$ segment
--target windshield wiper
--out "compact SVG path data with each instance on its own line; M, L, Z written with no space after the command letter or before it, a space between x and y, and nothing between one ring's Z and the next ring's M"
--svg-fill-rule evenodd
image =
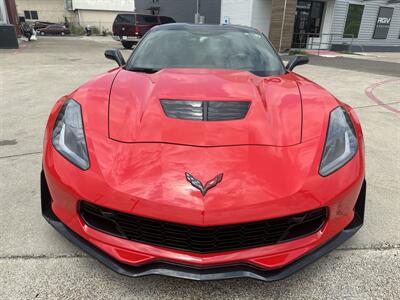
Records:
M149 74L154 73L155 73L159 71L161 69L150 68L136 67L132 67L127 70L136 72L151 73Z

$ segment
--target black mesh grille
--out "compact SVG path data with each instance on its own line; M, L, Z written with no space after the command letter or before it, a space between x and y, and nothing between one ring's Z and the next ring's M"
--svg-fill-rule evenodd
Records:
M243 119L246 115L250 106L250 101L209 101L187 100L161 100L162 107L166 115L171 118L188 120L209 121L217 121L236 120Z
M261 221L229 225L206 227L187 225L150 219L120 212L81 201L80 206L80 214L84 221L91 227L122 238L148 244L169 248L179 249L191 252L208 253L243 249L271 245L312 234L319 230L325 222L327 215L326 207L290 216Z

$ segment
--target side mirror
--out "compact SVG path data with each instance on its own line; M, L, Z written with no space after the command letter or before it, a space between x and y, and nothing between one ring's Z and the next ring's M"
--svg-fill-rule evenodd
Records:
M297 66L306 64L310 61L309 60L308 56L294 55L296 56L291 56L289 61L287 65L286 64L286 69L290 71L291 71Z
M122 66L126 64L125 60L123 56L119 50L117 49L107 49L104 54L107 59L110 59L116 61L119 66Z

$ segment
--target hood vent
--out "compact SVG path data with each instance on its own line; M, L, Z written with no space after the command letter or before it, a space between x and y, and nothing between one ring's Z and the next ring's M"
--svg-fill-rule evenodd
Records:
M250 101L210 101L188 100L161 100L161 104L166 115L171 118L187 120L210 121L218 121L237 120L245 118L250 106Z

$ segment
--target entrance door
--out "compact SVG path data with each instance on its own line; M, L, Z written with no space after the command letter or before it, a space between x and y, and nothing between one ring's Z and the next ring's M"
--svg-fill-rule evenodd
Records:
M323 12L324 10L324 2L316 1L299 0L297 4L295 22L294 27L294 31L292 43L292 48L306 48L307 42L308 37L318 37L321 29Z

